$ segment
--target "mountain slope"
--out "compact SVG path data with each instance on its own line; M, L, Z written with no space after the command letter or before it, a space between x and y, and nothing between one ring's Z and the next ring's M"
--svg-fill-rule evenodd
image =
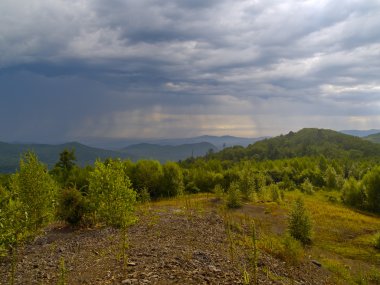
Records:
M361 137L366 137L373 134L380 133L380 130L376 129L371 129L369 130L344 130L338 131L341 133L354 136Z
M192 156L194 157L206 155L211 149L214 153L218 149L213 145L206 142L200 143L184 144L176 146L166 145L162 146L162 145L143 143L129 146L123 149L123 152L132 154L137 157L141 158L150 159L155 159L164 162L169 160L174 161L182 160Z
M97 158L104 159L109 157L134 158L133 155L120 152L113 151L89 147L79 143L75 142L57 145L37 144L17 144L1 143L0 141L0 172L13 172L17 169L21 155L28 151L34 151L38 156L41 161L51 167L58 161L60 153L65 149L75 149L75 154L77 159L77 163L82 166L88 164L92 164Z
M166 146L164 145L177 146L187 144L192 144L206 142L211 144L215 146L219 149L226 147L236 146L234 145L246 146L260 140L267 138L268 137L249 138L230 136L213 136L206 135L202 136L185 138L159 139L139 139L135 138L126 139L104 138L89 138L84 140L84 144L100 148L118 150L132 145L145 143Z
M374 158L380 158L380 145L364 140L358 137L343 134L332 130L308 128L303 129L296 133L292 132L286 135L282 135L277 137L257 142L245 148L240 147L228 148L215 155L221 159L234 160L238 160L244 158L255 158L260 160L267 159L278 159L295 157L323 155L330 158L343 158L348 157L353 159Z
M376 134L372 134L363 138L363 139L376 143L380 143L380 132Z

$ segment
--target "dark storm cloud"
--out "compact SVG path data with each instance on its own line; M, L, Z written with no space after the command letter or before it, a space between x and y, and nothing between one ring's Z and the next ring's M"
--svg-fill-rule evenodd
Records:
M0 10L6 12L0 19L0 52L1 140L44 140L57 141L89 137L166 136L175 137L208 133L244 135L249 136L275 134L307 126L318 126L338 129L359 128L376 128L380 122L378 110L380 106L380 1L303 1L299 0L279 1L228 0L216 1L113 0L109 1L92 0L60 1L34 0L26 2L19 0L5 0L0 3Z

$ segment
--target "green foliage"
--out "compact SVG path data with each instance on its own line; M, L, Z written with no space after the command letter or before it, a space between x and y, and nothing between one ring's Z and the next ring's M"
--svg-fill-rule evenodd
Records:
M380 250L380 232L376 234L374 240L374 247L379 250Z
M380 157L380 145L363 140L360 138L339 133L335 131L323 129L305 128L296 133L292 132L288 134L256 142L246 148L238 147L226 148L213 156L223 160L240 161L246 159L253 159L262 161L267 159L271 160L297 157L312 156L324 156L330 158L334 158L341 159L345 158L356 159L371 159L374 157Z
M104 163L96 161L94 171L90 173L89 182L88 200L91 206L91 210L94 215L95 221L99 221L112 226L124 227L134 222L135 221L134 208L136 201L136 193L132 188L129 178L125 174L125 172L122 161L115 160Z
M239 188L239 186L237 182L232 182L229 187L227 193L227 206L230 208L238 208L242 206L242 197L241 192Z
M329 166L325 172L324 178L326 187L331 190L339 188L338 187L338 181L337 174L335 170L332 166Z
M163 174L162 185L161 185L163 190L161 192L163 196L172 197L174 197L183 194L184 187L182 170L181 169L178 165L177 163L171 162L167 162L167 163L163 165Z
M299 264L302 260L304 256L304 250L300 241L294 238L291 235L287 234L283 237L282 241L283 249L281 254L283 259L292 264L295 265Z
M133 185L136 190L140 190L146 188L152 198L158 198L162 196L161 189L162 189L161 184L163 176L163 172L161 164L157 161L153 160L139 160L136 164L133 170L133 175L131 178Z
M137 201L140 203L146 203L151 201L150 195L148 190L145 188L144 188L140 190L139 191L137 194Z
M87 208L87 204L85 199L82 195L80 191L75 188L68 188L63 190L59 198L58 217L64 220L70 224L75 225L79 224L82 220L82 219L86 212Z
M307 177L303 183L302 183L301 187L301 191L306 194L310 195L314 194L314 188L312 184L308 178Z
M243 198L244 199L248 201L252 201L254 192L255 192L255 182L254 178L253 173L249 165L246 165L240 172L239 187L242 194Z
M0 256L6 255L9 249L16 245L21 241L27 238L30 234L28 230L28 222L29 222L27 213L24 211L23 206L19 200L9 197L2 196L4 197L0 197L0 241Z
M363 179L362 183L367 195L367 205L369 210L374 212L376 213L380 213L380 166L377 167L373 169L364 176Z
M222 200L224 197L224 190L220 184L218 184L214 187L213 192L216 196L218 199Z
M288 223L288 229L291 236L304 244L307 244L311 242L312 226L310 217L308 213L305 208L303 200L299 197L295 202L289 216Z
M200 189L196 186L195 182L191 181L187 183L185 188L185 192L188 193L195 194L200 192Z
M361 185L355 178L351 177L344 183L342 191L342 200L344 204L354 207L360 208L364 208L367 198L362 186Z
M54 216L58 189L56 183L49 175L45 166L39 162L37 156L33 153L29 152L24 155L20 162L20 171L12 176L11 186L11 190L16 196L22 206L23 211L28 215L28 224L27 226L29 230L36 230L40 227L46 225Z

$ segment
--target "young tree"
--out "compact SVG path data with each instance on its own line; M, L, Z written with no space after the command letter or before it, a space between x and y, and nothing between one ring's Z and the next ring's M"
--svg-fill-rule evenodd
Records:
M158 161L154 160L141 160L136 163L133 172L131 179L133 183L134 188L138 191L143 189L147 189L149 193L152 198L156 198L160 197L162 193L160 193L163 174L162 166Z
M69 177L71 172L74 168L76 166L75 164L76 158L75 154L75 150L73 148L72 150L64 149L60 154L60 158L58 162L56 163L52 172L57 178L60 183L64 186L67 186Z
M302 199L298 198L295 202L289 216L288 223L288 229L291 236L296 239L300 241L304 244L307 244L311 242L312 226L310 217L305 207Z
M229 187L227 193L227 206L230 208L238 208L242 206L242 197L241 192L239 188L239 184L236 182L232 182Z
M184 189L183 177L181 169L176 163L172 162L167 162L167 163L163 165L163 172L162 187L163 189L161 194L170 197L177 196L182 194Z
M36 155L32 152L27 152L20 161L20 171L12 176L11 186L11 190L18 198L21 203L24 210L28 217L28 228L31 230L37 230L39 227L44 225L54 217L58 188L55 182L48 173L46 166L40 163Z
M99 161L96 161L94 170L91 174L90 172L88 198L96 222L98 220L112 226L124 227L134 222L135 220L134 211L134 207L136 203L136 193L132 188L130 180L125 174L125 170L121 161L115 160L111 160L107 163L103 163Z
M379 166L375 168L374 168L363 177L363 181L362 182L367 195L367 201L368 209L376 213L380 213L380 166Z

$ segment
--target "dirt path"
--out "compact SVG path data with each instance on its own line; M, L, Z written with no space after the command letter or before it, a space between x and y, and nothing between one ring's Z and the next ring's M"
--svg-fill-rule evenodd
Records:
M69 228L56 225L48 229L46 233L20 250L15 275L15 284L177 284L242 284L242 265L245 261L239 260L245 253L232 261L229 252L229 245L224 222L214 209L195 211L173 206L154 206L138 213L139 222L128 229L127 262L123 262L123 236L121 231L110 228L74 231ZM327 284L328 274L322 269L308 261L295 268L260 251L258 263L259 284ZM0 260L0 284L8 284L11 265L10 258ZM67 283L57 283L63 280Z

